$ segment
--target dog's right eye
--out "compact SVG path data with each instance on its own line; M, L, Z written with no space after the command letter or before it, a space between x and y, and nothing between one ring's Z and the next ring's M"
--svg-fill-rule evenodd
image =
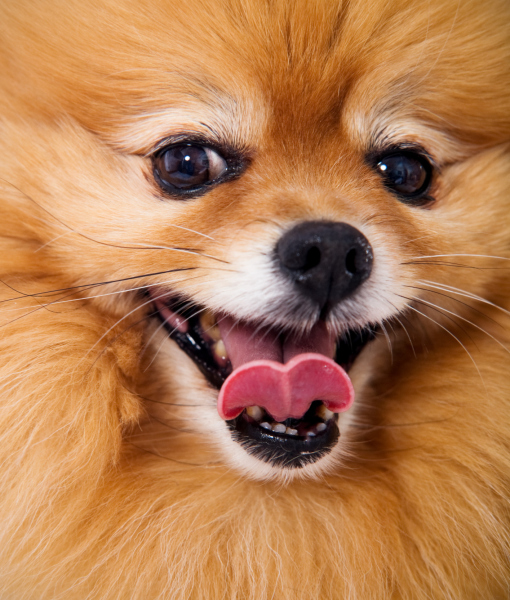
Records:
M220 182L229 172L228 162L218 152L206 146L188 143L182 143L168 146L158 151L153 158L153 170L155 179L163 190L172 194L185 194L190 195L203 192L205 187Z

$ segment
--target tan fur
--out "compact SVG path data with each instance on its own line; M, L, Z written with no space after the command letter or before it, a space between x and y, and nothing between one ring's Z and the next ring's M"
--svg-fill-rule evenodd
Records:
M510 596L510 405L509 362L510 300L510 15L507 1L383 0L221 0L174 2L168 0L32 1L3 2L0 12L0 233L1 250L0 409L0 596L3 600L290 599L351 600L504 599ZM287 225L306 218L326 218L362 224L394 277L388 285L398 294L422 299L399 317L412 338L415 356L404 329L393 320L392 358L383 335L358 359L352 372L357 398L343 456L320 478L254 481L229 466L213 432L195 425L194 397L214 399L197 370L159 334L138 295L119 291L164 282L216 310L223 308L216 289L237 289L237 275L226 268L244 253L273 242ZM200 132L204 127L247 148L253 162L241 179L221 185L197 201L165 199L154 182L146 152L174 132ZM363 159L375 136L421 143L439 164L430 210L404 206L386 191ZM423 286L425 279L481 296L486 303ZM89 284L133 278L91 289ZM460 317L428 308L432 302ZM146 275L180 268L197 269L158 275ZM170 247L193 248L198 254L183 253Z

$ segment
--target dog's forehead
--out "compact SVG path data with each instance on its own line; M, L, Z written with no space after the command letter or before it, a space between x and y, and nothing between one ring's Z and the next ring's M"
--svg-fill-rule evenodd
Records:
M265 109L264 118L272 123L274 134L280 130L287 134L301 125L309 131L330 131L339 122L343 107L359 90L365 102L382 105L388 95L394 97L392 83L407 79L409 84L423 79L430 64L425 67L415 58L410 61L409 56L431 32L432 25L421 18L414 18L408 2L395 2L391 11L386 2L373 9L368 19L363 2L331 2L327 0L304 1L250 2L233 0L229 2L210 2L206 7L190 3L168 4L147 2L145 12L134 13L134 20L121 33L105 31L101 36L107 58L104 66L108 74L99 87L110 87L110 93L87 86L85 93L99 93L106 106L111 106L115 95L118 101L115 111L121 116L178 108L201 111L205 116L222 113L242 129L242 121ZM443 34L456 16L445 11L439 34ZM407 26L388 35L395 24ZM420 48L426 55L436 50ZM111 21L119 20L122 28L121 18L116 14ZM368 78L368 94L364 86Z
M326 0L216 0L179 3L150 0L102 0L100 7L95 3L65 3L49 0L36 5L28 0L20 0L31 5L32 22L20 24L6 18L0 28L7 41L13 28L22 27L30 40L24 48L15 48L24 66L12 69L6 77L32 79L37 101L29 103L51 111L64 110L93 131L109 136L132 125L138 132L140 119L147 125L151 140L119 135L119 145L137 143L142 151L171 132L172 123L182 117L181 131L189 124L216 129L220 135L238 136L240 142L295 137L295 144L333 135L365 138L386 127L388 121L422 121L442 131L475 143L493 143L507 136L510 126L506 99L494 103L494 96L510 93L510 61L501 61L500 50L508 34L505 17L495 22L496 10L483 8L496 3L502 14L509 9L505 0L490 0L486 3L429 1L425 11L420 0L371 0L369 11L365 0L336 1ZM491 37L480 35L473 44L473 22L479 31L491 31ZM486 97L479 90L490 90Z

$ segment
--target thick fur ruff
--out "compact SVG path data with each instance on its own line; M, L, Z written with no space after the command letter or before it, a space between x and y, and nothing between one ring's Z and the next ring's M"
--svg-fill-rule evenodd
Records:
M339 600L507 599L510 594L510 359L510 12L507 0L318 0L100 1L15 0L0 7L0 383L0 597L4 600L302 599ZM362 300L343 305L333 327L366 319L380 324L380 333L355 362L351 375L357 395L353 408L340 418L340 442L330 455L309 468L286 471L259 461L234 443L216 410L216 395L192 362L158 326L140 289L163 285L210 309L281 326L301 326L288 306L267 258L279 237L294 223L309 219L343 220L361 229L375 249L375 267ZM242 175L190 200L167 197L154 180L150 156L167 138L217 139L243 150L249 166ZM401 202L385 188L365 158L374 147L413 143L424 149L434 165L430 205L421 208Z

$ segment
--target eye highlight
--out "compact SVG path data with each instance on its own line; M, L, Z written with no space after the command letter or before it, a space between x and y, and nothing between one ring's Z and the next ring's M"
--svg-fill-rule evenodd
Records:
M395 193L401 201L415 205L422 205L432 199L426 195L432 179L433 168L427 157L417 152L405 150L397 150L379 156L372 163L375 170L381 177L385 186L391 191Z
M228 175L232 175L232 171L229 167L228 161L215 150L205 145L194 143L177 143L164 147L153 156L153 171L156 182L165 191L174 195L197 195L204 192L208 186L223 181Z

